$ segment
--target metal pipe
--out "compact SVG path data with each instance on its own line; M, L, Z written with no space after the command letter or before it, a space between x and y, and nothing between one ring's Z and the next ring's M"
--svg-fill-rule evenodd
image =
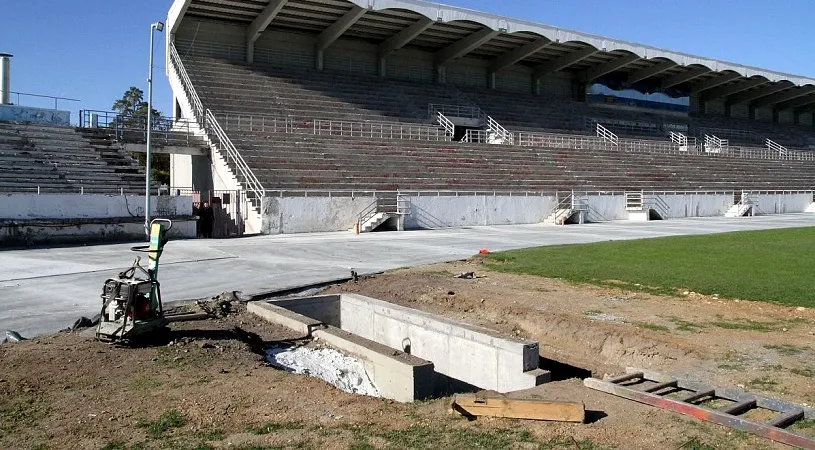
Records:
M11 104L11 65L10 60L13 56L13 55L6 53L0 53L0 105L6 105Z

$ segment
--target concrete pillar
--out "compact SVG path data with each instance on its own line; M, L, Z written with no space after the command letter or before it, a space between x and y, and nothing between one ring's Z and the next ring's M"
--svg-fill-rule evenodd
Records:
M323 70L324 64L324 51L322 50L317 49L315 52L315 66L316 70L321 71Z
M446 84L446 66L438 65L434 67L434 80L436 84Z
M387 64L386 60L384 57L380 57L379 59L378 57L378 75L382 78L386 78L387 76L387 68L386 70Z
M704 105L701 99L701 93L692 93L689 97L689 113L692 115L700 115L704 113Z
M405 216L403 215L399 215L397 219L397 231L404 231Z
M541 94L541 81L540 77L537 77L533 75L532 82L532 94L535 95L540 96Z
M488 75L488 85L489 89L495 90L497 87L497 80L496 73L494 72L489 72Z

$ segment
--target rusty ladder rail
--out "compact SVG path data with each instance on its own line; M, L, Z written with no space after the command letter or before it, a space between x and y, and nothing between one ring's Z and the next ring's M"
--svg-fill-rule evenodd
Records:
M627 368L625 375L603 380L591 378L584 379L584 385L590 388L646 404L666 409L693 417L755 434L780 443L807 449L815 449L815 438L801 435L784 429L798 421L808 419L815 419L815 409L752 394L736 389L714 387L698 382L680 379L646 370ZM775 418L766 422L759 422L738 416L753 409L764 409L777 413ZM709 399L724 399L733 403L716 409L696 404ZM675 397L667 396L681 394Z

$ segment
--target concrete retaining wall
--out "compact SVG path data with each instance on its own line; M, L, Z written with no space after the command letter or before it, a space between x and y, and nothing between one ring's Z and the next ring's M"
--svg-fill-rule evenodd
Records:
M62 126L70 126L70 112L51 109L40 108L11 105L0 105L0 121L40 124Z
M130 217L135 218L143 218L145 196L128 195L124 196L93 194L84 195L74 194L49 194L43 195L16 193L10 194L0 194L0 219L13 219L17 220L34 219L101 219ZM151 200L151 214L165 216L192 216L192 196L153 196Z
M438 377L432 362L407 354L348 332L280 306L284 304L291 308L308 311L321 316L320 306L324 306L329 310L336 310L336 314L327 316L339 323L339 310L340 296L326 296L313 299L304 299L300 306L298 300L280 301L273 304L266 302L250 302L247 306L248 311L261 317L270 322L282 325L324 342L359 359L364 365L378 391L383 397L402 402L411 402L433 396L438 386Z
M538 195L526 196L521 195L515 196L480 196L410 196L411 214L405 220L405 229L418 229L427 228L432 229L450 227L500 225L540 223L550 214L557 201L554 196L542 196Z
M435 315L388 303L380 300L353 294L343 294L341 298L341 329L396 349L403 349L409 345L410 354L432 361L439 373L483 389L507 392L533 387L548 380L548 372L538 369L539 357L537 342L513 340L500 337L493 331L470 326Z
M733 193L721 194L660 194L661 199L669 208L667 213L660 211L664 219L691 217L710 217L723 216L728 209L733 205Z
M375 199L371 196L343 197L280 197L267 196L263 199L262 218L262 234L269 234L315 232L342 231L350 229L357 219L359 213L366 209Z
M610 193L612 194L592 195L586 196L590 207L584 220L587 222L605 222L615 220L624 220L629 217L625 208L625 197L623 193Z
M775 194L769 193L767 194L750 194L755 202L755 215L798 213L806 211L813 199L812 193L802 193L798 194L790 193Z
M556 203L555 195L473 195L463 196L427 194L409 196L410 214L405 217L404 229L434 229L454 227L541 223L551 212ZM375 199L372 195L353 197L266 197L264 201L262 233L267 234L342 231L350 229L360 213ZM646 198L657 195L667 210L657 209L664 219L692 217L722 217L733 203L733 192L705 193L645 193ZM625 208L625 196L623 192L602 193L593 193L585 197L588 202L589 209L585 218L586 222L602 222L631 219ZM793 194L782 193L755 195L759 199L758 214L773 214L803 212L812 201L812 193Z
M24 246L52 244L77 244L144 240L145 234L143 220L99 219L43 219L41 220L13 221L0 220L0 247ZM169 238L194 238L196 234L196 223L191 217L183 220L174 220L172 228L169 233Z

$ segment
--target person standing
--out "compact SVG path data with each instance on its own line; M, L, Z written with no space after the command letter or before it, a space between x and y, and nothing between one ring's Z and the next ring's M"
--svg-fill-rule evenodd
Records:
M213 228L214 216L213 210L209 202L203 202L200 213L201 221L201 230L203 238L207 239L212 238L212 232Z

